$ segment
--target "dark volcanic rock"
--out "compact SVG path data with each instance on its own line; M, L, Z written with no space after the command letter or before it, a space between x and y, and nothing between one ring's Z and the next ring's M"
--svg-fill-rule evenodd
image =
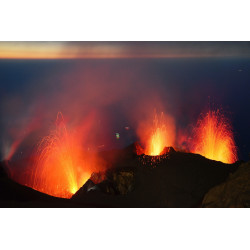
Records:
M211 189L205 196L202 203L202 207L250 207L250 162L248 162L239 166L239 167L235 173L230 175L226 181L219 185Z
M157 156L136 155L135 150L135 145L131 145L122 150L115 150L99 153L108 164L109 169L101 173L93 174L90 179L83 186L71 199L63 199L50 196L39 192L10 180L3 171L0 181L0 206L15 207L200 207L203 201L203 206L226 206L221 203L206 202L209 199L203 199L205 195L212 188L226 181L229 175L234 173L241 163L227 164L210 160L196 154L177 152L173 148L168 148L165 154ZM244 206L247 206L248 184L243 184L238 189L237 195L243 200ZM244 167L236 179L246 178L244 183L247 183L247 173ZM242 206L242 202L228 206Z
M0 167L0 207L77 207L77 204L73 204L72 202L69 202L69 200L55 197L42 193L31 188L20 184L10 179L9 178L6 172L6 168L8 172L8 167L6 162L1 162Z
M124 157L122 161L117 160L116 164L114 164L113 169L106 172L106 180L96 185L100 188L94 192L87 192L83 196L79 196L74 200L84 204L87 203L95 204L99 206L110 207L196 207L200 206L204 196L210 189L226 180L229 174L234 172L239 164L225 164L220 162L209 160L199 155L188 153L177 152L173 151L169 154L155 157L142 155L134 157Z
M95 184L92 180L89 179L77 192L73 195L71 199L73 200L83 196L85 194L96 185Z
M96 173L92 173L92 174L90 178L91 181L95 184L97 184L107 179L106 172L98 172Z
M0 162L0 178L7 177L7 174L5 170L5 162Z
M135 175L133 171L129 171L125 170L125 171L114 172L112 175L112 182L114 183L115 189L116 190L118 194L120 194L124 195L132 191L133 191L134 187L135 179Z
M165 147L161 154L172 154L176 152L174 148L172 147Z
M107 179L99 184L98 184L105 193L124 195L132 191L133 191L135 183L135 174L133 169L123 168L119 168L115 169L112 169L107 171Z
M81 188L73 195L71 199L74 200L82 199L82 196L85 196L86 193L92 191L101 192L105 194L114 195L124 195L132 191L133 191L135 182L135 175L133 171L134 170L122 169L111 169L107 171L105 172L107 173L96 173L92 174L91 179L90 179L84 184L82 188ZM92 181L93 177L96 182ZM98 183L97 180L102 180Z

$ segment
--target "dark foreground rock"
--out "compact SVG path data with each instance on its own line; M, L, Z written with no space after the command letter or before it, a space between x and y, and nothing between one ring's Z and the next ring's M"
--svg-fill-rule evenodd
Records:
M5 176L0 179L0 206L11 207L200 207L205 194L212 188L224 182L230 174L234 173L240 164L225 164L220 162L209 160L199 155L188 153L177 152L170 148L166 150L166 154L155 157L135 154L135 145L131 145L123 150L116 150L100 153L101 157L110 164L108 170L101 173L95 173L71 199L61 199L44 194L14 182Z
M59 198L48 195L35 190L29 187L17 183L9 178L6 169L7 168L8 170L8 166L6 166L6 162L0 162L0 207L34 207L32 208L39 207L79 207L78 205L73 203L67 199ZM81 205L82 208L85 205ZM92 205L89 206L92 207Z
M206 194L202 203L202 207L217 207L215 208L222 207L224 208L229 207L250 207L250 161L239 166L236 172L230 175L226 181L219 185L213 188Z
M188 153L175 152L174 150L169 150L170 153L165 155L156 157L141 155L140 156L132 155L117 160L113 167L105 173L101 174L102 178L98 178L103 180L88 191L84 186L71 198L75 202L84 204L89 203L107 207L200 207L205 194L213 187L221 183L226 180L228 176L236 170L239 163L231 164L225 164L220 162L209 160L199 155Z
M6 171L5 173L3 166L2 168L2 165L4 164L0 163L1 164L0 167L0 178L7 177Z
M125 168L113 169L110 169L103 173L94 173L88 181L84 184L82 188L81 188L75 193L71 199L74 200L81 200L82 196L88 192L92 191L96 191L101 192L105 194L116 195L125 195L134 190L135 184L135 174L134 169ZM101 180L102 181L97 181L97 180Z

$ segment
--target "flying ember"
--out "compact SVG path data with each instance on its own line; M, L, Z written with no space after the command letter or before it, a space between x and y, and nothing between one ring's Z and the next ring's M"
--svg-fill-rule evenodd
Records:
M195 129L194 143L192 152L200 154L210 159L220 161L226 163L234 163L237 159L237 152L233 135L232 129L227 119L223 116L219 110L215 111L209 110L206 114L202 116L200 120L199 120Z
M91 175L90 168L90 161L88 158L84 158L79 138L79 135L68 132L62 114L58 112L55 130L52 130L49 135L43 138L39 144L37 152L38 153L38 157L36 161L27 185L39 191L58 197L69 198L84 184Z
M159 155L164 154L164 148L166 147L173 146L175 137L175 127L173 119L162 112L159 114L155 113L152 120L151 121L147 121L142 125L140 127L138 131L140 139L145 150L145 155L155 156Z

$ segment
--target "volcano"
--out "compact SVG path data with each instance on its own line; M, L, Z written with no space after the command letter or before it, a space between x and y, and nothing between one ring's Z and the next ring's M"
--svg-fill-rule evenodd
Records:
M198 154L180 152L176 151L172 148L164 148L164 154L157 156L151 156L143 154L139 155L136 152L138 145L135 143L121 150L104 151L99 153L99 157L105 161L109 162L110 166L107 170L94 172L81 188L70 198L59 198L45 194L17 183L9 178L6 172L6 162L1 162L0 173L0 205L3 207L201 207L204 197L212 188L225 182L238 168L241 163L239 161L232 164L226 164L218 161L210 160Z

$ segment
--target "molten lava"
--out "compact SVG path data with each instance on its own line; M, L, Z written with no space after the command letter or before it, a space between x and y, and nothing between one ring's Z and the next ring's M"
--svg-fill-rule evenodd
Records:
M145 155L155 156L164 154L164 148L166 147L173 146L175 138L175 128L174 121L171 117L166 115L162 112L159 114L155 113L152 120L149 120L145 122L140 126L138 130L138 134L142 143L144 150Z
M79 134L69 133L64 122L62 114L58 113L55 130L51 131L49 135L42 139L38 147L38 157L36 161L27 185L39 191L58 197L69 198L85 183L92 173L91 169L94 163L90 156L83 155Z
M152 133L148 140L147 146L145 152L146 155L157 156L155 155L160 155L164 149L164 148L167 144L167 130L165 124L158 124L158 118L156 117L154 121L155 124L153 130L152 128Z
M194 140L195 138L193 149L193 153L197 153L202 155L210 159L220 161L226 163L234 163L237 159L237 152L235 144L231 127L227 119L221 114L219 110L215 111L210 111L199 120L196 128L195 129L195 135Z

